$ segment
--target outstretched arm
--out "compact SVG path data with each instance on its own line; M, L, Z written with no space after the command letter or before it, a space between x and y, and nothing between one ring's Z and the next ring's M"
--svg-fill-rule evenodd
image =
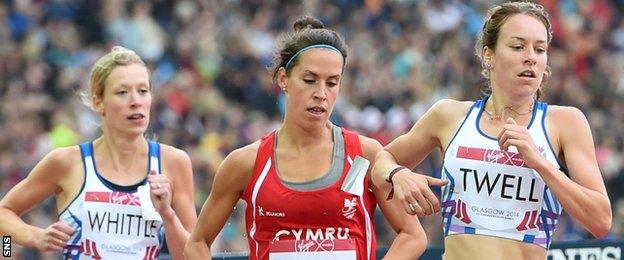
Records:
M410 214L428 215L441 210L440 203L429 186L438 186L445 185L447 181L420 174L416 174L410 170L420 163L429 155L434 148L439 147L444 148L459 126L471 104L447 99L438 101L422 118L418 120L409 132L395 139L377 154L372 178L375 185L383 191L394 189L394 198L398 199L406 212ZM388 182L393 171L392 183ZM404 169L398 168L402 166L408 167Z

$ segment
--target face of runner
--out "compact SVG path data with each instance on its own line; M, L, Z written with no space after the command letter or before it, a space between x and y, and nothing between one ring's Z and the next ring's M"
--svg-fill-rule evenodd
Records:
M111 72L106 81L103 96L94 100L95 109L103 116L103 124L111 131L133 135L142 134L146 131L149 121L150 110L152 99L149 82L149 74L146 67L141 64L132 64L128 65L115 67Z
M533 16L525 14L517 14L510 17L502 26L497 41L495 51L486 47L484 54L485 60L491 67L491 84L493 91L503 91L512 95L510 96L519 96L534 95L541 85L547 65L548 32L545 26L540 20Z
M342 55L335 51L330 49L320 48L314 48L305 51L300 54L298 62L292 69L290 75L287 75L284 69L279 70L277 80L278 84L284 91L287 97L286 114L287 118L291 117L296 120L301 120L305 123L325 123L329 118L331 114L340 89L340 84L343 68L343 59Z

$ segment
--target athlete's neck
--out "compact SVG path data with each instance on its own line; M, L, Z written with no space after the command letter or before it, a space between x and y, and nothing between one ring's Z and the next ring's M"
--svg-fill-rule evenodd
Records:
M333 136L332 132L333 124L329 121L322 125L315 127L303 127L294 124L290 124L285 121L278 132L278 136L279 144L287 145L289 147L304 151L309 147L321 144L325 141L332 141Z
M516 118L517 117L525 116L531 113L535 102L534 97L522 98L511 98L507 96L502 95L498 95L492 94L487 101L485 111L489 114L491 119L505 119L508 117Z
M147 140L142 136L131 139L115 136L103 134L103 135L94 141L94 150L103 152L104 156L109 158L112 166L117 173L125 173L129 171L135 163L144 163L140 156L147 153Z

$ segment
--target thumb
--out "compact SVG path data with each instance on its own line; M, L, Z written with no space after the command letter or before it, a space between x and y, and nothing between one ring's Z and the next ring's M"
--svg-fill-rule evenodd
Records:
M506 123L510 124L514 124L515 125L516 123L514 119L510 117L508 119L507 117Z
M148 178L148 182L150 182L150 183L155 180L155 179L158 175L156 170L151 170L148 175L147 178Z
M428 185L431 186L443 186L447 184L448 184L448 180L445 180L428 176L425 176L428 182Z

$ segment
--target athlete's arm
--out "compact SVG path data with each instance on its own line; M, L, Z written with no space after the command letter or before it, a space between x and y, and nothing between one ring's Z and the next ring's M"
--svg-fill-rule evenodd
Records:
M553 131L557 137L555 141L560 147L569 173L569 177L539 155L525 127L518 127L513 120L509 120L504 127L499 142L505 147L511 145L516 146L528 166L536 170L540 175L548 187L560 201L563 207L571 217L580 223L597 238L602 238L609 232L612 220L612 213L604 182L597 163L591 130L586 118L580 110L572 107L550 106L547 123L552 123L551 127L546 126Z
M28 247L34 247L42 251L60 251L69 239L74 230L66 223L60 221L53 224L44 229L25 223L20 217L42 201L51 196L62 192L62 182L71 176L72 172L73 162L80 161L79 155L76 159L75 156L80 152L76 151L77 147L69 147L56 149L44 157L32 170L27 177L10 190L0 202L0 234L4 235L12 236L16 244Z
M212 189L210 194L203 206L197 223L187 243L184 252L185 259L210 259L211 255L210 248L215 238L221 230L249 182L252 174L256 155L260 143L259 141L252 144L236 150L229 154L221 164L218 169L214 179Z
M385 192L373 184L371 187L374 193L378 203L385 217L397 234L392 244L385 257L389 259L417 259L423 253L427 246L427 239L423 229L417 217L407 214L402 208L400 202L396 200L386 201L384 194L388 194L390 187L386 186ZM367 160L374 160L375 156L382 148L381 144L377 141L360 135L364 156Z
M193 197L194 193L193 177L191 161L188 155L182 150L166 145L161 145L162 156L166 170L162 173L167 176L170 180L167 184L171 186L171 202L166 204L160 212L163 222L168 249L173 259L182 259L184 247L189 236L197 220ZM158 177L156 175L149 177Z
M439 201L431 190L429 186L434 185L444 185L448 182L428 176L414 173L410 170L420 163L437 147L443 148L452 136L461 122L469 106L465 103L447 99L439 101L417 121L409 132L398 137L377 154L373 174L373 183L383 191L389 191L391 187L387 180L390 172L400 166L406 166L407 168L396 172L392 178L394 190L394 198L400 201L405 211L411 214L428 215L440 211L441 207ZM412 210L409 204L417 204L421 206Z

